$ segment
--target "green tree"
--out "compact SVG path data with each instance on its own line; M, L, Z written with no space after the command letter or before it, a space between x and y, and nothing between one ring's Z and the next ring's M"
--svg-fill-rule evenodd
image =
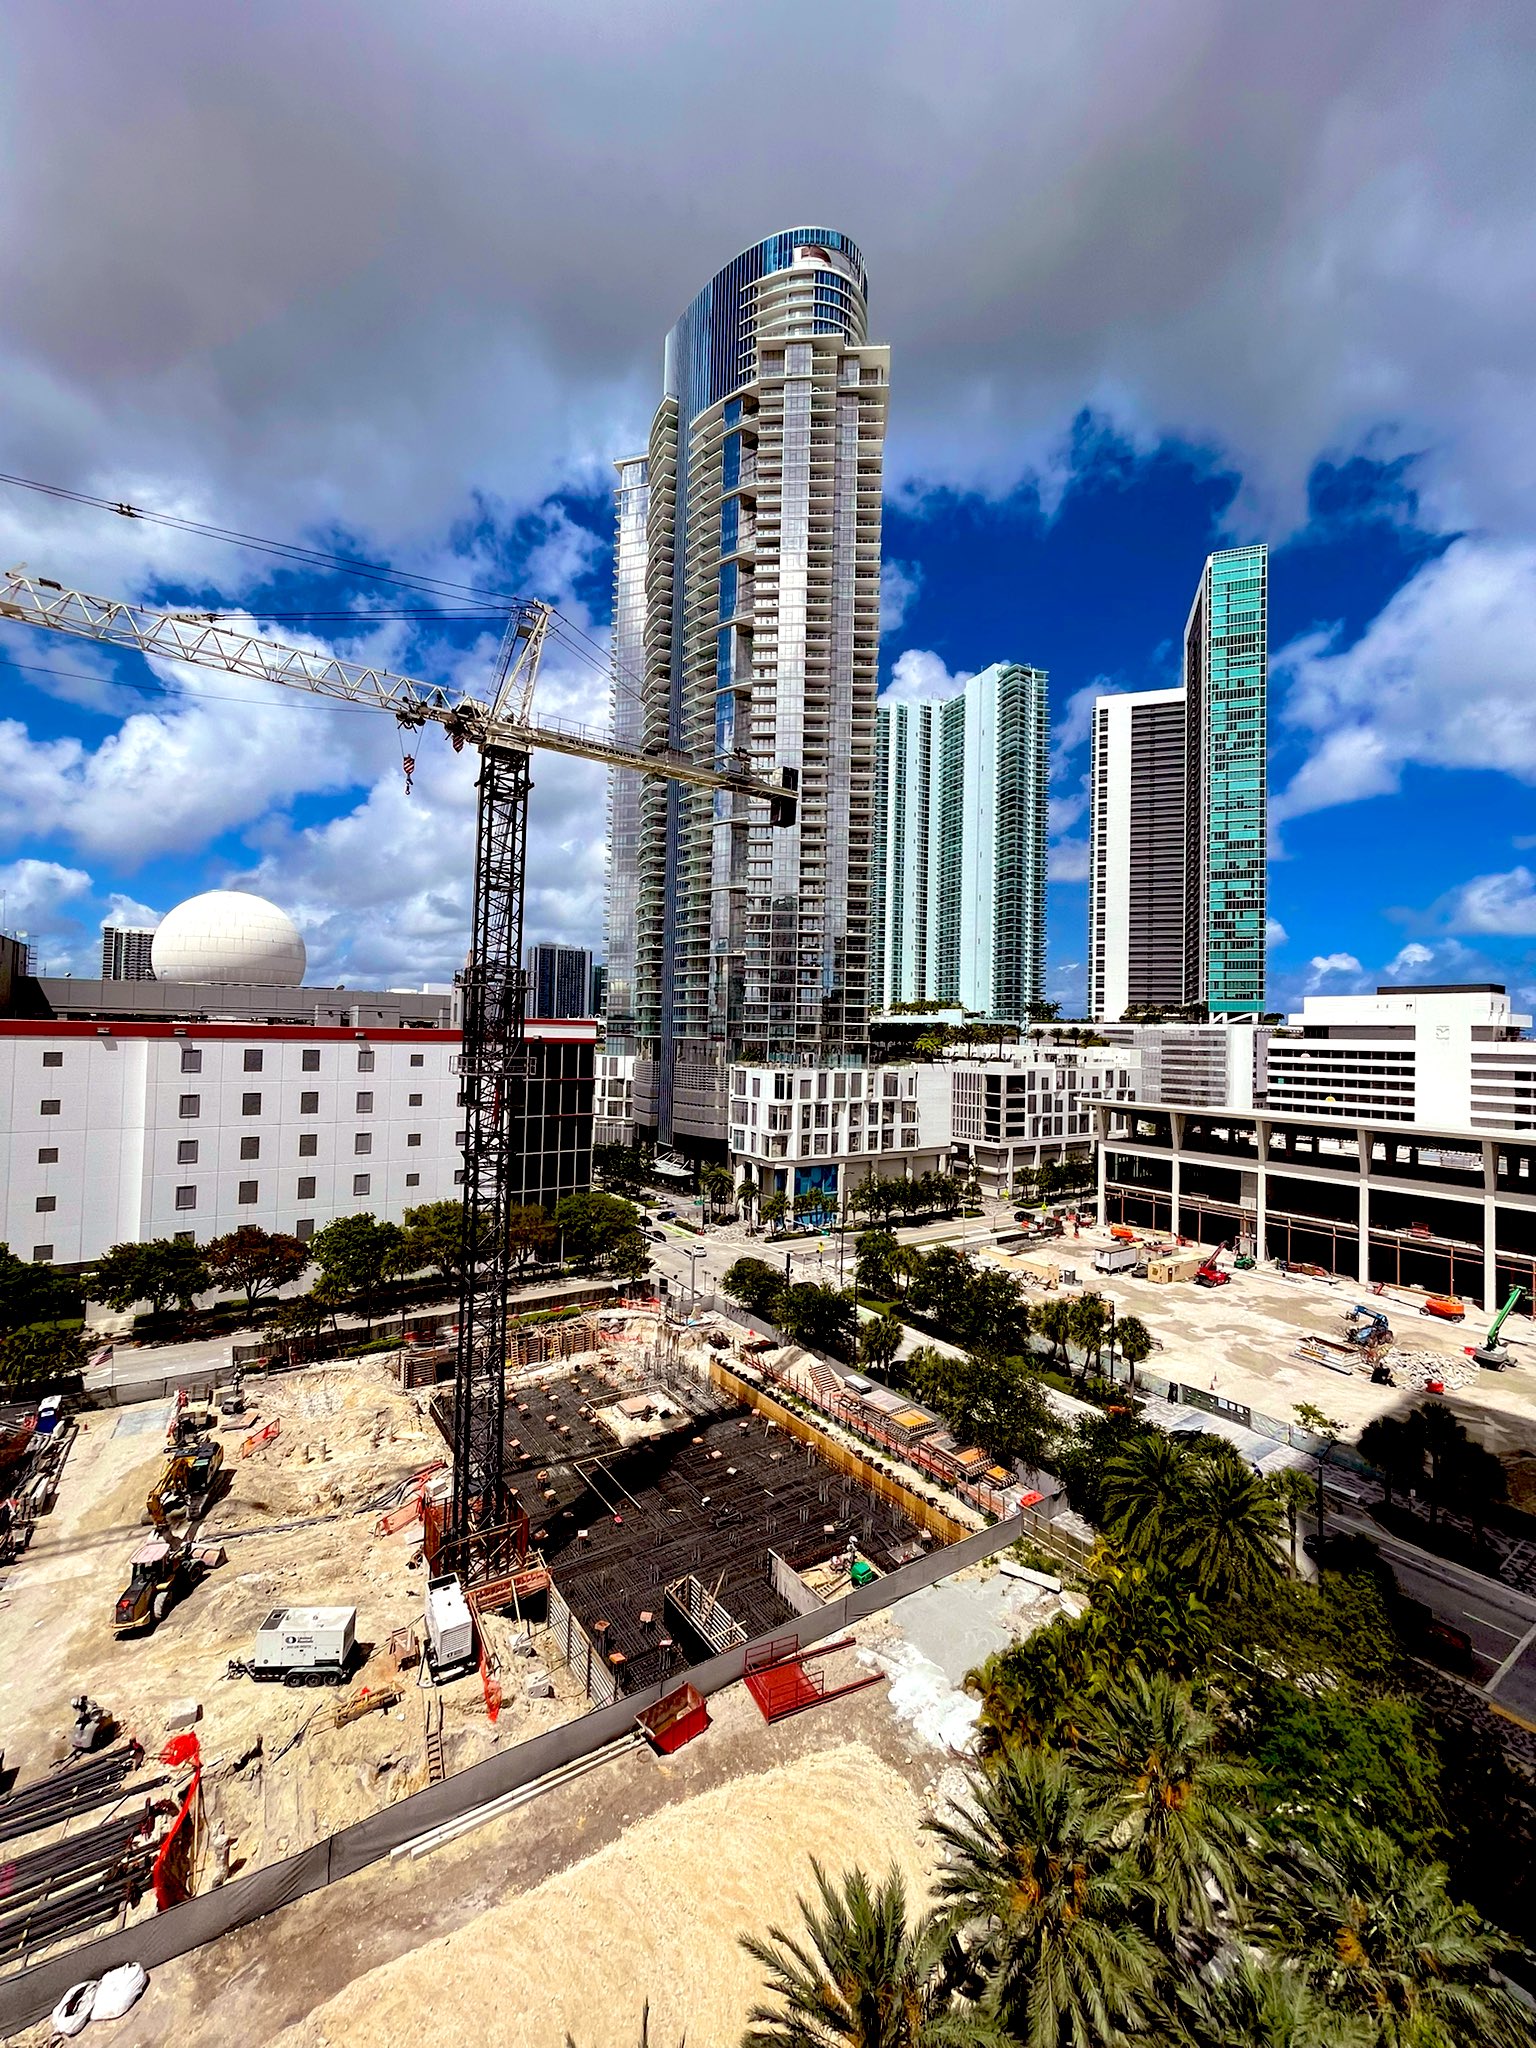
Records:
M631 1262L637 1243L645 1245L638 1212L632 1203L596 1190L564 1196L556 1206L553 1220L565 1257L585 1273L617 1270Z
M1285 1467L1270 1476L1269 1485L1287 1526L1292 1571L1299 1569L1298 1539L1301 1514L1314 1502L1315 1481L1301 1467Z
M403 1237L398 1251L402 1270L413 1273L430 1267L455 1289L461 1283L464 1267L464 1206L461 1201L442 1199L405 1210ZM489 1218L481 1218L477 1238L488 1228Z
M1079 1768L1133 1829L1128 1854L1146 1883L1156 1923L1168 1935L1214 1927L1220 1907L1233 1908L1258 1875L1262 1864L1259 1829L1254 1817L1258 1779L1253 1768L1217 1754L1215 1720L1195 1708L1189 1691L1161 1671L1146 1675L1134 1667L1098 1697L1086 1721L1078 1750Z
M1116 1350L1128 1367L1131 1386L1135 1386L1137 1369L1151 1355L1154 1348L1154 1339L1142 1320L1133 1315L1116 1318L1111 1331L1111 1362Z
M786 1284L784 1276L776 1266L757 1258L745 1256L734 1261L723 1276L722 1288L727 1297L753 1313L771 1322L777 1322L777 1312Z
M1380 1416L1372 1419L1362 1431L1358 1443L1360 1453L1377 1471L1383 1484L1389 1509L1395 1493L1409 1493L1422 1483L1424 1475L1424 1445L1422 1431L1412 1414L1404 1417Z
M310 1263L310 1255L304 1244L294 1236L265 1230L256 1225L245 1225L214 1239L203 1249L207 1268L217 1286L238 1288L244 1293L247 1315L253 1315L258 1304L299 1279Z
M1033 1328L1047 1341L1052 1353L1065 1366L1067 1359L1067 1347L1071 1334L1071 1304L1063 1298L1054 1297L1034 1308L1032 1315Z
M54 1321L83 1313L84 1295L80 1282L62 1275L51 1265L26 1262L16 1257L6 1244L0 1243L0 1334L6 1334L33 1323Z
M1183 2048L1375 2048L1381 2037L1368 2019L1343 2013L1324 1998L1286 1959L1256 1955L1236 1945L1221 1961L1220 1972L1191 1977L1177 1985L1173 2039Z
M1192 1480L1193 1454L1184 1442L1159 1430L1142 1429L1122 1445L1105 1465L1100 1491L1103 1525L1125 1558L1148 1561L1172 1554L1184 1518Z
M895 1261L900 1248L896 1239L889 1231L867 1230L859 1234L855 1243L855 1274L860 1295L880 1299L889 1298L896 1290Z
M1252 1735L1254 1760L1263 1777L1268 1806L1288 1816L1294 1826L1314 1835L1342 1814L1386 1833L1416 1855L1432 1847L1443 1826L1438 1796L1439 1765L1433 1748L1420 1739L1415 1709L1407 1700L1376 1694L1347 1681L1324 1688L1298 1672L1299 1684L1273 1683L1263 1689Z
M343 1298L352 1311L363 1315L368 1326L381 1303L389 1277L397 1270L403 1234L396 1224L378 1221L370 1212L360 1212L335 1219L310 1240L310 1254L330 1287L330 1299Z
M1109 1308L1103 1297L1093 1292L1084 1292L1069 1304L1069 1326L1071 1341L1076 1344L1083 1357L1085 1373L1090 1355L1098 1365L1109 1321Z
M896 1358L906 1335L906 1327L899 1317L886 1311L861 1325L859 1340L859 1358L879 1372L887 1371Z
M716 1217L732 1203L735 1193L734 1177L728 1167L708 1163L700 1168L697 1176L699 1189L704 1202L706 1216Z
M1512 1947L1505 1937L1450 1894L1445 1866L1407 1853L1380 1830L1344 1823L1329 1829L1317 1851L1290 1874L1283 1864L1266 1931L1298 1961L1309 1981L1336 2005L1369 2021L1382 2048L1526 2048L1536 2036L1528 2009L1495 1982L1492 1972Z
M614 1144L593 1146L592 1171L607 1190L617 1195L632 1197L639 1195L650 1180L654 1166L653 1156L647 1148Z
M904 1884L895 1869L878 1887L857 1867L835 1882L811 1859L817 1897L798 1901L804 1931L794 1934L772 1925L765 1936L742 1936L742 1946L767 1972L767 2000L752 2006L742 2048L936 2048L1001 2041L999 2030L980 2014L961 2015L951 2003L943 1966L948 1943L945 1931L932 1915L910 1922Z
M1333 1448L1343 1431L1343 1423L1330 1417L1315 1403L1295 1404L1293 1411L1300 1425L1311 1434L1321 1439L1323 1444L1316 1475L1315 1500L1318 1544L1320 1551L1323 1542L1325 1518L1325 1470Z
M790 1210L790 1199L781 1189L770 1189L761 1195L758 1205L758 1212L761 1220L767 1227L771 1237L778 1234Z
M782 1287L775 1320L783 1334L791 1341L845 1360L853 1358L857 1347L856 1313L851 1296L832 1287L804 1281Z
M514 1205L508 1212L508 1240L509 1248L519 1264L544 1262L554 1255L557 1245L557 1233L548 1213L539 1204Z
M97 1263L87 1283L90 1295L123 1313L140 1301L149 1301L153 1314L165 1315L173 1305L189 1313L197 1295L210 1289L211 1278L203 1250L194 1244L165 1238L113 1246Z
M1216 1604L1251 1598L1281 1576L1280 1510L1267 1482L1224 1446L1220 1453L1198 1459L1174 1532L1173 1561L1206 1601Z
M0 1383L10 1387L41 1387L72 1379L83 1369L86 1356L85 1340L79 1331L39 1322L12 1331L0 1340Z
M1117 1846L1121 1817L1111 1803L1094 1797L1081 1777L1051 1752L1012 1748L970 1778L964 1804L930 1825L949 1854L936 1885L952 1931L982 1929L976 1956L987 1978L987 2005L1031 2048L1105 2048L1152 2020L1159 1981L1159 1954L1135 1917L1148 1889Z

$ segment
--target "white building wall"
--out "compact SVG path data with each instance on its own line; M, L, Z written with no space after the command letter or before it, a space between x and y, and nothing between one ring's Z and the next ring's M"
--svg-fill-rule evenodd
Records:
M0 1195L0 1236L18 1256L31 1259L46 1245L53 1264L78 1264L96 1258L112 1244L190 1232L201 1242L247 1223L304 1235L340 1215L364 1211L399 1222L408 1206L453 1195L458 1167L457 1034L432 1031L354 1033L193 1024L179 1037L168 1024L34 1024L0 1023L0 1104L4 1109L5 1178ZM200 1055L201 1071L182 1072L183 1047ZM246 1069L245 1053L260 1053L260 1070ZM196 1146L195 1161L178 1157L182 1146ZM242 1142L255 1144L257 1157L242 1158ZM318 1066L304 1067L304 1052L318 1054ZM372 1069L359 1068L359 1054L372 1054Z
M965 690L965 766L962 825L959 1000L965 1008L986 1016L993 1013L996 939L996 880L995 865L998 713L997 678L1000 671L995 667L972 679Z
M1274 1037L1268 1052L1268 1107L1280 1113L1369 1118L1446 1130L1528 1131L1536 1127L1536 1045L1518 1035L1530 1028L1531 1017L1514 1012L1503 989L1452 987L1332 997L1310 996L1289 1020L1291 1031L1307 1035Z

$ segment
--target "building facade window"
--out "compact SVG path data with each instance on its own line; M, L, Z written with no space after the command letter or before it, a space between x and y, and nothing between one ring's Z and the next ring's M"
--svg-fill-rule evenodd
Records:
M299 1241L307 1241L313 1237L315 1228L314 1218L304 1218L297 1221L294 1234Z
M198 1118L200 1114L200 1096L195 1094L183 1094L179 1101L179 1116L184 1119Z
M370 1191L370 1176L366 1174L355 1174L353 1178L352 1191L354 1197L366 1197Z
M298 1146L299 1157L317 1156L318 1148L318 1133L305 1133L299 1135Z
M52 1051L44 1051L42 1055L42 1064L45 1068L50 1067L62 1067L63 1061L62 1051L54 1050Z
M261 1111L262 1098L260 1092L247 1092L242 1094L242 1115L259 1115Z
M408 1106L415 1107L419 1107L423 1105L423 1095L420 1093L412 1093L408 1095Z
M304 1176L299 1178L297 1185L297 1198L301 1200L313 1200L316 1195L316 1178L312 1176Z
M238 1201L240 1205L252 1205L258 1202L258 1183L252 1179L239 1182Z
M254 1160L260 1157L260 1141L258 1137L243 1137L240 1141L240 1159L245 1160Z
M405 1177L405 1185L408 1187L417 1187L420 1183L420 1173L407 1173Z
M177 1163L182 1165L199 1163L199 1140L179 1140L177 1148Z
M40 1114L46 1116L55 1116L61 1114L61 1100L56 1098L48 1098L40 1101Z
M183 1185L177 1187L175 1194L175 1206L178 1211L194 1210L197 1205L197 1190L195 1185Z
M53 1260L54 1248L52 1244L34 1245L32 1256L32 1262L37 1263L48 1263Z
M36 1213L50 1213L56 1211L56 1197L49 1195L36 1197L35 1205Z
M57 1163L59 1156L58 1147L43 1147L38 1150L38 1164L50 1164Z
M375 1068L375 1055L372 1049L366 1048L359 1048L357 1056L357 1072L362 1073L372 1073Z
M300 1097L300 1115L313 1115L319 1113L319 1096L318 1091L302 1091Z
M354 1152L358 1155L365 1155L371 1153L372 1139L371 1133L356 1133L354 1140Z
M263 1067L263 1053L262 1049L246 1048L243 1055L243 1070L247 1072L261 1072Z
M419 1147L421 1143L421 1133L407 1133L406 1143L408 1147Z
M202 1072L202 1050L196 1047L182 1046L180 1056L180 1071L184 1074L196 1074Z
M307 1048L302 1051L301 1060L301 1070L306 1071L318 1071L320 1066L320 1053L318 1049L312 1048Z
M424 1055L420 1053L413 1053L409 1055L409 1065L414 1068L421 1068L424 1064Z
M356 1110L358 1114L372 1114L374 1103L373 1092L369 1090L359 1090L356 1095Z

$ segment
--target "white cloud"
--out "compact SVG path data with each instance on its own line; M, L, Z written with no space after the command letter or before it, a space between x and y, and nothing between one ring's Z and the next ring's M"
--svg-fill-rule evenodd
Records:
M1342 977L1358 978L1363 972L1361 962L1352 954L1340 951L1324 955L1313 956L1310 961L1306 987L1309 992L1319 992L1325 982Z
M897 657L893 666L891 682L880 692L880 702L885 704L947 701L960 693L973 672L958 670L952 674L938 654L924 650L908 649Z
M1434 907L1434 914L1451 931L1504 936L1536 936L1536 875L1522 864L1509 871L1474 877L1443 896Z
M107 898L107 908L100 923L136 929L156 930L166 914L120 892L110 892Z
M1122 693L1124 687L1101 676L1070 694L1059 715L1053 718L1051 736L1053 757L1052 772L1058 774L1066 772L1069 755L1091 738L1094 707L1098 699L1104 696Z
M52 861L24 858L0 867L0 899L4 899L0 927L34 933L55 916L61 906L90 892L91 877L87 872Z
M1288 935L1284 926L1277 919L1269 918L1266 922L1265 943L1267 949L1275 949L1288 944Z
M1089 869L1089 846L1087 838L1057 840L1050 845L1048 857L1048 874L1051 882L1078 883L1087 880Z
M1388 962L1384 970L1387 977L1397 979L1420 973L1433 964L1435 956L1432 949L1419 942L1410 941Z
M920 564L887 557L882 560L880 587L880 633L883 638L900 628L922 588L923 574Z
M1270 809L1274 821L1396 790L1406 766L1499 769L1536 784L1536 721L1531 718L1531 649L1536 643L1536 546L1463 538L1402 586L1352 647L1337 649L1327 634L1312 634L1283 651L1275 663L1277 678L1290 678L1282 712L1286 723L1311 735L1314 751Z

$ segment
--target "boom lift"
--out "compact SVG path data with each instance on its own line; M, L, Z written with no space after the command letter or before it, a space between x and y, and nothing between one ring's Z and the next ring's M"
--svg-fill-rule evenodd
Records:
M1495 1370L1502 1370L1510 1363L1508 1343L1501 1340L1500 1333L1507 1319L1518 1305L1525 1291L1521 1285L1515 1285L1492 1323L1481 1347L1469 1347L1469 1354L1479 1366Z
M1385 1348L1393 1339L1393 1332L1383 1311L1357 1304L1348 1311L1348 1320L1345 1334L1347 1342L1363 1349Z
M453 1432L453 1487L449 1533L465 1578L500 1570L510 1514L503 1469L504 1380L510 1252L507 1226L515 1188L513 1164L524 1152L532 1058L525 1035L522 933L531 749L552 751L715 792L739 804L763 802L775 827L794 825L797 807L795 770L784 769L779 786L750 773L741 754L727 756L732 766L705 765L666 745L633 746L579 725L534 723L531 699L553 608L535 601L516 604L509 618L488 700L317 651L307 651L221 623L219 614L157 609L89 595L19 569L0 575L0 618L277 684L313 695L386 710L409 732L435 722L459 751L468 743L480 753L471 947L462 977L461 1103L465 1113L461 1273Z

